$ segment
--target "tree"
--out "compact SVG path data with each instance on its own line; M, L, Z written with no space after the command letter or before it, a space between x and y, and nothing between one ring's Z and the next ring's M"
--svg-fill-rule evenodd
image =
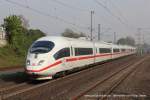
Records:
M46 34L40 30L38 29L30 29L29 31L28 29L27 36L29 41L30 39L30 43L28 44L30 44L34 41L41 37L45 36Z
M120 38L117 42L117 44L128 45L135 46L135 40L131 37L127 36L126 38Z
M127 44L133 46L135 46L135 40L131 37L126 37Z
M5 18L4 21L3 27L6 29L7 39L10 46L18 55L26 55L27 50L33 41L34 41L38 38L43 37L41 36L45 36L45 33L44 33L38 29L32 29L28 30L26 25L25 26L25 22L27 24L28 23L24 21L24 22L21 21L25 20L23 18L25 17L21 17L16 15L12 15L10 16Z
M65 29L65 30L62 34L62 36L67 37L73 38L86 37L84 33L80 32L82 33L76 33L70 29Z
M25 50L24 48L25 38L26 38L24 33L22 33L26 30L25 29L22 25L22 21L20 17L15 15L10 15L12 16L9 16L4 19L4 23L3 25L6 30L6 35L8 42L13 49L18 54L23 54L24 50Z
M31 36L32 35L37 37L41 37L47 35L45 33L38 29L29 29L27 34Z
M15 15L11 15L11 16L5 18L4 21L3 27L5 28L6 32L6 37L8 41L10 44L14 42L12 41L14 37L15 39L15 35L21 34L19 35L21 35L22 33L22 29L23 29L22 25L22 21L21 21L20 17L19 17Z
M117 44L120 44L125 45L126 43L126 39L124 38L120 38L117 42Z
M79 38L79 35L75 33L70 29L65 29L65 30L62 34L62 36L66 37L75 38Z

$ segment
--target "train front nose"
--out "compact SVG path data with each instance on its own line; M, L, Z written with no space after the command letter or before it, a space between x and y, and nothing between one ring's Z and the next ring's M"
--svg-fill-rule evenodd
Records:
M51 56L50 55L51 50L54 48L54 43L52 41L40 40L42 41L37 41L33 43L28 52L26 63L26 72L31 75L43 75L43 76L48 74L48 71L44 69L47 67Z
M52 79L52 76L49 71L45 70L45 69L48 65L46 60L40 59L42 60L37 61L33 60L34 61L28 60L27 59L26 72L29 76L30 78L31 79L41 80L44 79Z
M29 74L32 73L36 74L37 73L41 73L41 69L43 69L43 67L47 66L47 61L44 59L27 59L26 64L26 70Z

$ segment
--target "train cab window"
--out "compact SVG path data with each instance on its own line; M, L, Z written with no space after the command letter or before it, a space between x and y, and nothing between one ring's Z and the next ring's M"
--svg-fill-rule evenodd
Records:
M99 48L99 53L111 53L111 49L109 48Z
M75 56L86 55L92 55L93 53L93 48L75 48Z
M113 49L113 52L120 52L120 50L118 49Z
M47 53L53 49L54 47L54 43L50 41L38 41L34 43L30 49L30 53Z
M64 48L60 50L54 54L54 57L56 60L64 57L69 57L70 55L70 48Z

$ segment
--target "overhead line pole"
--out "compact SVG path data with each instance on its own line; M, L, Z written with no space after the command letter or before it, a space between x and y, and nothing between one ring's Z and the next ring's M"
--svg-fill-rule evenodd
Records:
M114 32L114 44L116 44L116 32Z
M93 30L93 17L94 11L91 11L91 31L90 29L91 33L91 41L93 41L93 32L92 34Z
M101 26L102 25L98 24L98 40L101 40Z
M139 28L137 29L138 33L138 41L139 39L138 43L139 41L138 46L138 51L141 56L142 54L142 47L141 34L141 29L143 28Z

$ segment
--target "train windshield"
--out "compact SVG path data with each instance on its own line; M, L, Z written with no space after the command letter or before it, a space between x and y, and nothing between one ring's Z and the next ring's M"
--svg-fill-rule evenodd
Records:
M54 45L54 43L50 41L39 41L35 43L34 43L30 50L30 53L47 53L53 49Z

